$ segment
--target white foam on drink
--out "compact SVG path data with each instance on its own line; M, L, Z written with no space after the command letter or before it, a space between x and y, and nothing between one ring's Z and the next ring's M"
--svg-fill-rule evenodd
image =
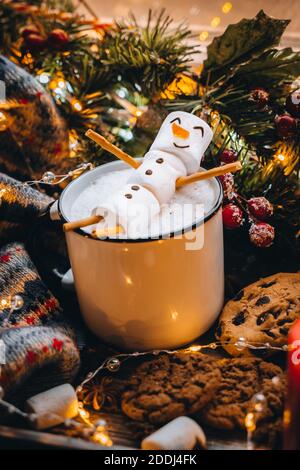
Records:
M208 214L214 207L218 196L217 191L217 184L212 178L187 185L178 189L168 204L162 206L160 214L151 220L151 237L156 237L162 234L169 233L175 233L190 227L194 224L199 213L199 205L203 205L204 215ZM127 169L109 172L102 175L96 180L90 183L78 196L73 202L70 213L70 220L78 220L90 216L94 208L109 200L111 195L122 188L127 182L130 176L134 173L134 169ZM149 232L139 233L139 238L149 238ZM82 229L89 234L95 226L92 226ZM126 238L126 233L117 235L118 238ZM110 238L117 238L113 236Z

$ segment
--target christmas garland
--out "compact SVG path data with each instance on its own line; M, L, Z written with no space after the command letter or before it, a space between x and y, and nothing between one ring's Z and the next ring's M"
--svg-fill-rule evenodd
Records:
M120 22L103 23L97 18L88 19L77 14L73 1L32 1L27 3L7 0L0 5L0 52L29 71L51 94L67 125L70 145L64 151L80 160L99 164L109 160L110 156L83 138L86 127L97 128L109 139L134 155L144 154L165 114L171 109L184 109L205 116L215 131L214 139L205 156L206 168L237 159L243 161L243 171L233 180L230 175L222 180L227 204L224 210L224 222L228 229L240 227L257 247L270 246L276 233L276 246L294 256L297 249L297 235L299 231L299 161L300 149L299 126L300 109L299 98L300 53L288 48L280 49L276 48L289 21L269 18L262 10L254 19L244 19L228 28L208 46L207 56L200 73L190 66L191 58L197 47L187 45L192 34L184 24L175 27L168 15L163 11L156 15L150 11L146 25L140 26L134 16ZM5 129L10 115L10 102L1 108L1 129Z

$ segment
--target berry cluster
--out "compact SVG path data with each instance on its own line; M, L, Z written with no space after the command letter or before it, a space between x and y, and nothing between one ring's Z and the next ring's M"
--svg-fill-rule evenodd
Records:
M283 114L276 117L275 122L278 135L282 138L286 138L293 137L297 132L299 126L300 110L300 89L297 89L290 94L286 99L286 103L285 107L288 113Z
M31 51L39 51L49 47L59 50L65 48L68 44L70 39L68 33L62 29L57 28L52 30L48 35L39 30L36 26L32 24L24 27L21 32L22 37L24 42L24 46Z
M294 136L297 132L299 128L300 108L300 88L287 95L285 106L286 112L275 117L275 125L277 133L279 138L284 139L290 138ZM265 109L269 103L269 93L265 90L261 88L256 88L251 91L250 96L250 101L254 102L259 109Z
M225 204L223 207L223 223L225 228L230 230L242 227L246 219L249 229L249 236L251 243L258 247L269 247L273 242L275 235L274 227L265 221L273 215L273 205L264 197L256 197L246 200L235 191L233 174L228 173L219 177L223 189ZM220 162L227 163L237 160L237 155L234 151L226 149L220 154Z

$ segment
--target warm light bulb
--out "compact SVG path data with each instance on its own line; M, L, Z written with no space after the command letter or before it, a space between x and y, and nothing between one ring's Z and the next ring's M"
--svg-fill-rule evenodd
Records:
M58 81L58 87L63 88L67 85L66 84L65 80L61 79Z
M285 156L282 154L278 154L277 157L278 160L283 162L285 160Z
M84 403L80 402L78 404L78 413L82 420L89 423L89 416L90 416L89 412L84 409L83 404Z
M1 308L5 308L9 306L10 302L6 299L2 299L0 302Z
M245 426L248 431L253 432L256 428L254 413L251 412L247 414L245 418Z
M0 112L0 132L6 131L8 126L7 118L6 117L4 113L2 112Z
M200 33L199 37L200 41L204 41L208 39L209 35L208 31L204 31Z
M69 155L71 158L76 156L77 154L76 149L77 151L78 144L79 146L78 136L77 132L73 129L72 128L69 132Z
M94 441L102 445L107 446L112 446L112 441L108 435L104 432L96 432L93 436L93 441Z
M82 105L78 100L74 99L71 102L71 104L74 110L78 112L79 112L83 109L82 106Z
M92 44L90 48L91 52L97 53L98 51L99 53L99 49L98 45L94 44Z
M233 6L231 2L227 2L223 4L222 8L222 12L225 14L229 13L232 8L232 6Z
M126 275L124 276L126 284L128 285L132 285L133 283L133 282L130 276Z
M221 18L219 17L214 17L211 22L211 27L213 28L217 28L215 27L219 26L220 22L221 22Z
M201 350L201 346L199 345L196 345L189 347L189 351L193 352L197 352Z

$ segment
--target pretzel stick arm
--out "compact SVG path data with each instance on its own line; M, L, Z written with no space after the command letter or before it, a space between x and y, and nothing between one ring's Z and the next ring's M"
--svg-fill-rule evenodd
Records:
M181 177L176 180L176 188L179 188L188 184L202 180L214 177L223 175L230 172L233 173L241 170L242 166L240 162L238 161L236 162L220 166L207 171L195 173L186 177Z
M94 215L93 215L86 218L70 222L64 224L63 227L64 232L67 232L72 230L76 230L76 229L85 227L99 223L103 218L102 216Z
M120 159L122 160L133 168L135 169L139 167L139 162L116 146L108 141L108 140L101 135L94 131L90 129L85 133L86 136L95 142L103 148Z

